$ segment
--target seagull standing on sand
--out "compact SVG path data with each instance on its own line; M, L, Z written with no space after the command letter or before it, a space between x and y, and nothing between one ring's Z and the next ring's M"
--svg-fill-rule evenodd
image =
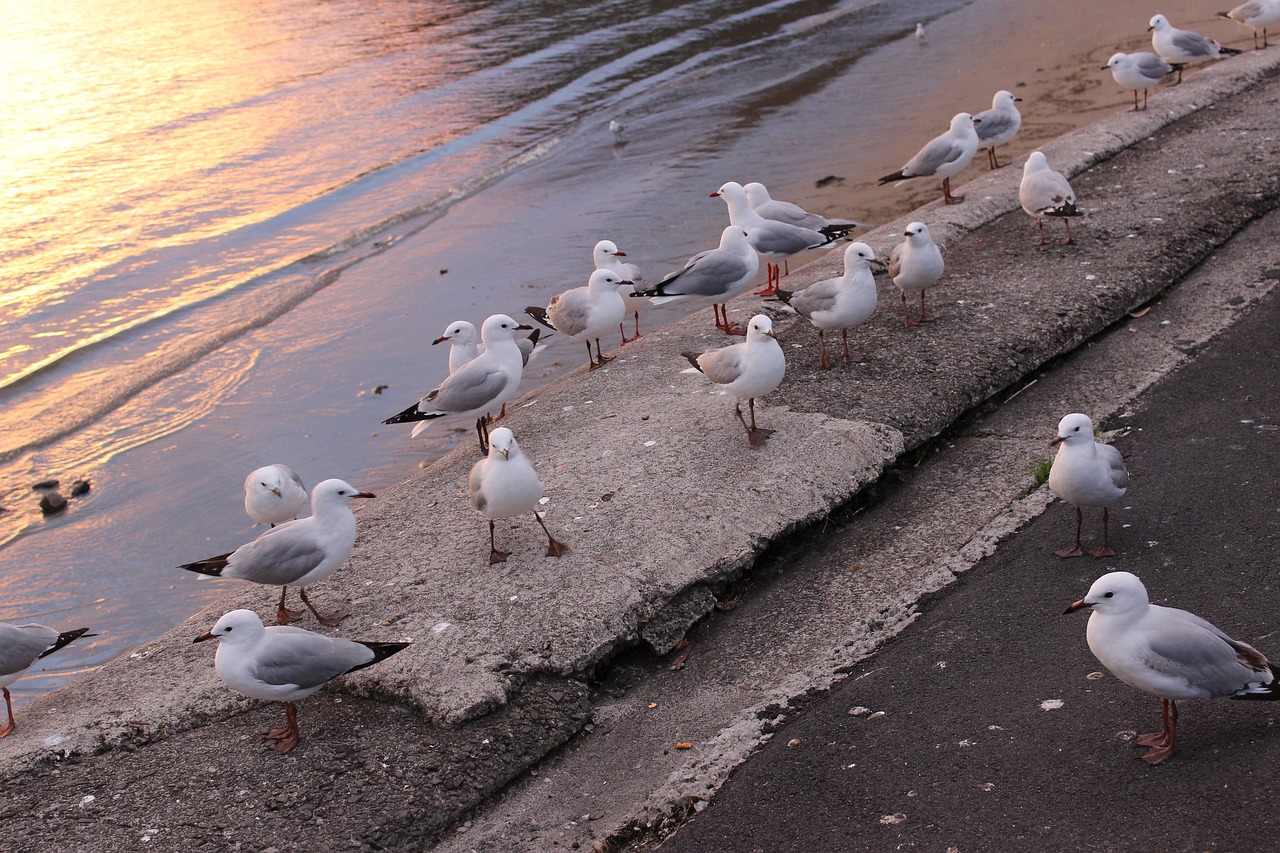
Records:
M247 476L244 484L246 513L257 523L266 523L273 527L295 518L307 502L308 494L301 477L289 466L278 463L257 468Z
M1150 604L1147 591L1137 576L1124 571L1106 574L1095 581L1084 598L1069 605L1064 614L1088 608L1087 641L1092 654L1123 683L1161 698L1163 730L1137 738L1136 745L1152 748L1141 758L1154 766L1173 756L1177 749L1177 699L1223 699L1280 700L1276 669L1261 652L1243 642L1235 640L1204 619L1180 609Z
M611 271L622 280L631 283L622 285L617 289L625 301L635 291L637 283L642 281L639 269L635 264L620 260L627 256L612 240L598 240L593 249L593 261L595 269ZM622 323L619 324L622 346L641 336L639 329L639 313L638 302L630 303L634 314L634 337L628 338L625 334L625 329Z
M833 236L842 237L860 225L852 220L832 220L815 213L809 212L794 203L773 199L765 186L759 182L750 182L743 186L750 207L764 218L818 231Z
M520 324L506 314L495 314L486 319L481 330L484 352L448 376L444 382L413 405L382 423L389 424L420 421L411 432L411 437L417 436L436 419L449 415L475 417L477 434L482 454L488 451L488 418L486 413L517 397L525 359L513 336L516 330L533 330L531 326Z
M233 578L261 584L282 586L276 615L279 623L286 624L305 615L300 611L289 611L285 605L288 586L298 587L304 604L323 625L336 626L346 617L345 613L319 614L309 600L305 588L325 579L345 563L353 548L356 536L356 519L348 503L354 499L375 497L372 493L361 491L340 479L328 479L317 485L311 495L312 515L270 528L252 541L229 553L178 566L189 571L216 577Z
M877 306L877 291L870 265L875 259L874 251L866 243L856 242L846 247L844 254L844 272L841 277L821 280L798 292L778 290L778 299L791 306L815 326L820 344L820 365L822 369L830 369L834 366L825 349L824 330L839 330L842 336L844 364L851 362L847 339L847 331L864 323L871 317Z
M654 287L635 291L631 297L650 297L653 303L659 305L669 302L693 298L711 302L717 328L728 334L743 334L742 330L728 322L726 303L747 289L758 272L759 256L749 241L747 230L731 224L723 230L718 248L701 252L689 259L681 270L668 274Z
M621 327L627 306L619 292L619 286L633 284L610 270L598 269L592 273L586 286L576 287L552 297L546 308L531 306L526 308L526 313L545 326L585 343L589 360L589 370L594 370L604 366L611 358L603 357L599 338L615 326ZM592 339L596 346L594 358L591 349Z
M974 116L980 146L987 149L990 170L1001 168L995 153L995 148L1012 140L1019 130L1022 120L1020 113L1015 104L1022 100L1006 90L1001 90L994 95L991 108L983 111Z
M1095 557L1115 556L1108 543L1109 507L1126 493L1129 482L1127 468L1119 451L1113 447L1095 440L1092 421L1086 414L1074 413L1066 416L1060 421L1054 442L1058 448L1049 473L1048 484L1053 493L1076 508L1076 532L1074 545L1054 552L1056 556L1064 558L1081 556L1084 552L1080 540L1082 521L1082 507L1102 507L1104 532L1102 545L1089 552Z
M532 513L548 538L547 557L559 557L568 551L568 547L554 538L537 512L537 508L544 494L544 486L531 461L525 456L510 429L503 427L492 432L488 457L473 464L468 480L471 503L489 522L491 545L489 565L505 562L510 553L496 548L495 520Z
M228 612L220 618L211 630L196 637L194 642L219 639L215 660L216 672L229 689L250 698L284 702L286 711L286 727L266 732L265 739L275 742L271 748L283 754L290 752L300 740L295 704L337 677L373 665L408 647L407 642L366 642L322 635L296 627L281 626L265 627L254 611L241 609Z
M754 316L748 326L745 340L710 352L681 352L695 369L735 398L735 413L747 432L748 442L751 446L764 446L773 430L757 428L754 411L754 400L773 392L780 385L785 373L785 356L772 331L772 323L767 315L762 314ZM748 400L751 417L749 426L739 408L742 399Z
M1250 27L1253 31L1254 45L1255 50L1259 49L1257 38L1260 30L1263 38L1262 47L1267 47L1267 27L1280 23L1280 0L1250 0L1226 12L1218 12L1217 16L1229 19Z
M980 145L976 130L975 119L968 113L958 113L952 118L949 130L931 140L897 172L880 178L878 183L882 184L919 177L937 177L942 179L943 200L947 205L963 202L964 196L953 196L950 191L949 178L964 169L972 159Z
M625 129L625 125L616 119L611 119L608 124L608 128L614 136L615 144L621 144L625 141L623 136Z
M1116 52L1100 70L1110 69L1116 82L1121 86L1132 89L1134 93L1134 107L1132 111L1138 111L1138 90L1143 92L1142 110L1147 109L1147 90L1171 74L1182 69L1182 65L1171 65L1152 52L1139 52L1128 54Z
M9 686L23 676L36 661L60 649L75 640L86 635L87 627L64 632L39 624L30 623L19 625L0 621L0 687L5 701L8 719L7 723L0 731L0 738L7 736L16 729Z
M1152 42L1154 50L1162 59L1172 64L1188 64L1240 53L1237 49L1223 47L1217 42L1195 32L1176 28L1160 13L1150 19L1148 30L1152 33ZM1182 71L1179 67L1176 83L1181 83Z
M942 276L944 269L943 258L926 225L921 222L911 222L904 233L905 241L896 245L891 252L888 273L891 279L900 291L903 313L904 325L908 327L936 320L925 311L925 294ZM914 320L910 317L907 302L908 293L919 294L920 307L919 318Z
M1071 244L1073 240L1070 233L1069 218L1079 216L1075 194L1066 178L1050 168L1042 152L1033 150L1024 166L1024 172L1019 189L1019 200L1024 211L1036 220L1039 233L1039 246L1048 243L1044 234L1043 222L1046 217L1061 218L1066 228L1066 238L1059 242L1064 245Z

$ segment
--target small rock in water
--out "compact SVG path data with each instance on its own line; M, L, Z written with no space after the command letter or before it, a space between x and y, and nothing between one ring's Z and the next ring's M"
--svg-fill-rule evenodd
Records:
M33 485L32 489L36 491L43 491L57 488L60 483L57 479L44 480Z
M57 492L53 491L47 493L42 497L39 505L42 513L46 516L53 515L63 511L66 507L66 499Z
M70 492L71 497L78 497L90 492L91 488L91 482L87 480L78 480L73 483Z

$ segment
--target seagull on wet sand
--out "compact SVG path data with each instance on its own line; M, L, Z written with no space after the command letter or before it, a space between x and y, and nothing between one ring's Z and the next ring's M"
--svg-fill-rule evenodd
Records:
M698 253L688 260L682 269L669 274L653 287L635 291L631 298L648 297L657 305L685 299L700 299L712 303L716 327L728 334L743 334L741 329L729 323L726 303L747 289L758 272L759 256L749 241L747 230L731 224L722 230L719 247Z
M274 742L272 749L287 754L298 744L299 734L295 703L312 694L337 677L373 665L408 647L407 642L368 642L328 636L289 626L266 627L253 611L241 609L228 612L220 618L211 630L196 637L193 643L217 638L219 642L215 658L215 671L228 688L249 698L284 702L286 711L286 727L266 732L265 739Z
M888 273L891 279L899 289L902 304L904 325L908 327L936 320L925 311L925 294L942 276L944 269L943 258L926 225L921 222L911 222L904 233L905 241L896 245L891 252ZM914 320L910 318L907 302L908 293L919 294L920 307L919 318Z
M449 375L445 381L413 405L382 423L389 424L420 421L411 432L411 437L416 436L432 424L435 419L450 415L476 418L476 429L481 452L488 453L488 412L517 397L525 359L513 336L516 330L532 331L533 327L518 323L506 314L495 314L486 319L481 330L484 352Z
M897 172L880 178L878 183L883 184L918 177L937 177L942 179L943 200L947 205L963 202L964 196L953 196L950 191L949 178L964 169L972 159L980 145L974 117L967 113L958 113L952 118L949 130L931 140Z
M537 512L537 508L544 494L543 484L532 463L522 451L511 430L505 427L494 430L491 435L489 455L485 458L476 462L470 472L468 481L471 503L489 522L491 544L490 565L505 561L511 552L497 550L495 535L495 520L532 513L548 538L547 557L559 557L568 551L568 547L554 538Z
M1171 74L1182 69L1182 65L1171 65L1152 52L1137 52L1129 54L1117 51L1100 70L1111 70L1115 81L1121 86L1132 89L1134 93L1134 107L1132 111L1138 111L1138 90L1143 92L1142 110L1147 109L1147 93L1149 88L1157 84Z
M635 291L637 283L642 281L639 268L634 264L620 259L626 257L626 253L620 250L614 241L605 239L597 242L593 248L593 262L596 270L604 269L613 272L622 280L631 284L622 284L617 290L624 298L624 302ZM621 344L624 345L641 336L639 329L639 302L633 302L628 304L634 315L634 337L628 338L625 334L624 324L620 323Z
M1066 238L1059 242L1064 246L1073 242L1070 231L1069 218L1079 216L1075 194L1066 178L1050 168L1043 153L1039 151L1033 151L1024 165L1024 172L1019 189L1019 200L1024 211L1036 220L1039 233L1039 246L1048 243L1044 234L1043 222L1046 217L1061 218L1066 228Z
M1179 29L1175 27L1160 13L1150 19L1148 30L1152 33L1153 50L1163 59L1172 64L1187 64L1242 53L1236 49L1223 47L1217 42L1193 31ZM1178 68L1178 76L1175 84L1181 82L1182 70Z
M247 476L244 483L246 513L257 523L267 523L272 527L295 518L307 502L308 494L303 481L296 471L286 465L278 463L257 468Z
M1089 552L1095 557L1115 556L1108 543L1109 507L1126 493L1129 482L1127 468L1119 451L1113 447L1095 440L1092 420L1086 414L1072 413L1061 419L1054 442L1058 448L1049 473L1048 484L1053 493L1076 508L1076 532L1074 545L1054 552L1056 556L1064 558L1082 556L1084 552L1080 540L1082 521L1082 507L1102 507L1104 532L1102 545Z
M352 499L373 498L373 493L361 491L340 479L328 479L317 485L311 495L312 515L270 528L252 541L229 553L178 566L189 571L216 577L233 578L261 584L282 586L276 619L283 625L302 617L302 612L288 610L284 604L289 586L298 587L304 604L323 625L335 626L346 617L345 613L319 614L309 600L305 588L327 578L347 561L356 539L356 520L349 504Z
M600 336L621 325L626 313L626 305L619 291L619 286L632 284L611 270L598 269L593 271L586 286L576 287L552 297L547 307L530 306L526 308L526 313L547 327L585 343L589 360L589 371L603 366L613 358L604 357L601 351ZM595 357L591 350L591 340L596 344Z
M0 729L0 738L7 736L16 729L9 686L20 678L39 660L79 638L97 636L87 633L87 627L64 632L39 624L32 623L19 625L0 621L0 690L5 701L8 719L6 725Z
M1006 90L1001 90L994 94L991 108L980 112L974 116L980 147L986 147L990 170L1001 168L995 153L995 148L1012 140L1020 129L1022 118L1015 104L1022 100Z
M856 242L846 247L844 254L844 273L841 277L822 280L794 293L779 289L778 300L788 304L816 327L820 346L820 365L822 369L830 369L834 366L825 349L824 330L839 330L842 336L844 364L850 362L847 335L848 330L864 323L871 317L877 306L877 291L870 265L875 259L874 251L866 243Z
M1085 597L1068 606L1064 614L1088 608L1087 641L1093 656L1120 680L1136 689L1159 696L1162 708L1162 730L1136 738L1135 745L1152 748L1141 758L1154 766L1173 756L1177 749L1177 700L1222 698L1256 700L1280 700L1279 673L1261 652L1246 643L1233 639L1206 620L1184 610L1150 604L1146 588L1135 575L1122 571L1105 574L1094 582Z
M1263 39L1261 47L1267 47L1267 28L1280 22L1280 0L1249 0L1227 12L1218 12L1217 16L1229 19L1250 27L1253 31L1254 45L1255 50L1259 49L1257 32L1261 31Z
M785 356L772 331L772 322L767 315L759 314L749 322L745 340L713 351L681 353L695 369L735 398L735 413L747 432L748 442L751 446L764 446L773 430L757 428L754 411L754 400L771 393L778 388L785 374ZM751 421L749 426L741 413L740 402L748 399Z

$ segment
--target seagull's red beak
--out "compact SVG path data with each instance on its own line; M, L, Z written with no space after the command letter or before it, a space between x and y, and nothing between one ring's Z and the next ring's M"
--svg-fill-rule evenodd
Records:
M1082 599L1073 603L1063 611L1063 615L1069 614L1079 610L1091 607L1091 604Z
M449 338L445 336L440 336L432 341L432 345L443 343L449 340Z
M197 643L217 638L212 632L205 632L193 639L193 643Z
M709 193L709 197L720 197L720 195L719 191Z
M1056 445L1060 443L1066 439L1062 436L1059 435L1054 437L1051 441L1051 445Z

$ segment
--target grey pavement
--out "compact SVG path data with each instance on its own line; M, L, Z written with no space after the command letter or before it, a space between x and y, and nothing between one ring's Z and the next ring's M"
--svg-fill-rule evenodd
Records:
M806 322L779 314L779 334L790 357L788 381L758 414L777 434L762 452L747 449L729 401L680 371L679 351L721 345L705 317L693 317L630 344L606 370L574 373L522 400L508 421L548 482L548 525L574 549L564 560L544 559L532 521L518 521L502 534L517 556L490 569L484 530L462 493L474 452L468 444L360 511L360 538L350 564L325 584L325 599L352 605L341 634L369 640L414 640L414 648L302 704L303 743L287 760L263 751L255 732L275 725L279 710L232 697L214 677L208 649L189 642L227 608L270 604L263 589L245 589L159 640L25 709L18 734L0 742L0 776L16 795L0 808L0 825L19 848L97 849L147 836L155 847L321 849L326 846L415 847L443 838L441 849L533 850L602 844L659 828L704 802L795 697L825 685L917 618L920 597L944 588L1047 502L1043 493L1027 494L1042 429L1070 409L1107 413L1180 362L1270 287L1257 265L1280 266L1273 245L1226 241L1277 206L1278 56L1263 52L1216 65L1153 97L1149 113L1117 115L1044 147L1051 164L1070 173L1086 211L1074 246L1034 246L1035 227L1016 207L1017 166L970 180L961 207L928 206L863 237L884 257L908 220L923 219L944 243L950 272L932 300L939 322L904 331L892 289L882 284L880 313L854 339L865 361L826 373L816 370L816 340ZM1166 292L1193 270L1213 272L1221 256L1221 276L1197 310L1153 308L1120 337L1135 349L1124 368L1096 364L1100 382L1055 400L1012 437L951 433L973 407L1004 399L1054 361ZM746 632L732 648L697 641L676 672L665 669L689 627L711 612L739 619L755 611L772 630ZM857 538L862 556L800 577L788 600L769 581L808 553L835 549L835 531ZM790 276L794 287L831 274L840 251ZM892 524L868 525L860 506L903 506ZM960 459L940 453L949 442L992 455ZM745 298L730 308L740 321L761 308ZM1016 400L1049 388L1055 370ZM967 498L940 513L937 500Z

